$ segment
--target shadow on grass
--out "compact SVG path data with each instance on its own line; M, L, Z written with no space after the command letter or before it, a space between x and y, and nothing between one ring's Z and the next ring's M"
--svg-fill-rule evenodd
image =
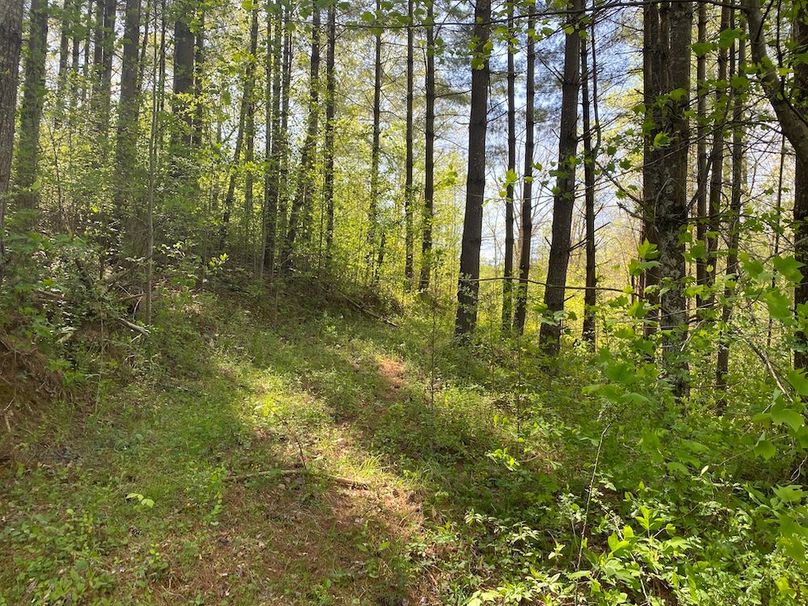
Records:
M211 603L323 604L336 603L398 604L408 595L426 594L406 552L410 533L403 516L394 517L376 492L347 489L327 479L261 477L239 480L231 478L246 470L289 469L299 464L300 436L289 436L306 425L279 426L260 412L267 401L306 398L280 385L273 389L251 383L256 377L243 364L244 353L267 340L255 330L236 335L250 320L209 300L190 300L173 304L158 321L152 360L122 384L106 385L96 405L74 406L56 402L41 417L22 422L4 435L11 457L0 466L0 596L10 603L177 603ZM218 310L212 317L199 309L208 305Z

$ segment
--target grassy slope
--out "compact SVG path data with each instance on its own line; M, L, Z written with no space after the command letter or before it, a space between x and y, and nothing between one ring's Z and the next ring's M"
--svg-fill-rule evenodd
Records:
M480 572L454 541L453 530L468 509L496 512L503 502L513 506L556 488L555 480L542 473L523 474L521 481L485 455L508 440L495 424L497 394L479 385L496 374L480 362L443 356L428 321L396 329L340 308L301 310L297 306L261 311L207 295L189 295L165 305L151 346L123 381L105 381L94 402L49 404L38 412L16 415L11 434L2 433L13 456L0 469L0 594L10 603L76 601L99 603L358 604L436 603L460 595L458 580ZM434 377L440 389L434 403L430 397L433 349L438 353ZM550 468L553 456L542 452L533 469ZM317 473L280 475L272 470L295 470L303 465ZM368 488L348 486L338 478L363 480Z

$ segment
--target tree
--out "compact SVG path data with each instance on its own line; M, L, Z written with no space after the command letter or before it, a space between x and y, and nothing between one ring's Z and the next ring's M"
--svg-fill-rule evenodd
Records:
M9 187L14 135L16 123L16 106L18 69L22 37L23 0L13 0L0 4L0 286L2 286L6 265L5 238L5 219Z
M376 274L374 263L378 225L379 181L380 143L381 93L382 66L381 61L382 43L381 39L382 29L377 27L374 34L374 78L373 101L373 117L371 153L370 200L367 219L368 224L367 241L367 251L366 255L368 272L371 276ZM376 20L381 17L381 0L376 0Z
M414 0L407 0L408 21L407 34L407 65L406 124L405 145L406 149L405 170L405 193L404 197L405 219L405 283L408 290L412 287L414 276L414 261L413 257L414 239L413 212L414 197L413 180L413 93L414 71Z
M265 153L267 165L264 176L265 220L263 259L261 273L272 279L274 272L274 267L281 182L280 177L280 156L282 148L281 115L281 93L282 49L284 25L280 7L267 5L267 9L266 102L266 132L272 134L266 137ZM275 17L274 36L270 45L271 24L273 14ZM270 107L270 97L272 102Z
M581 337L594 348L596 337L595 309L597 301L595 206L595 162L600 141L600 129L597 111L597 77L595 60L596 56L595 47L594 24L591 25L589 37L592 49L592 68L590 73L588 62L588 47L586 37L581 38L581 51L582 139L584 151L583 160L584 164L585 246L586 257L585 268L584 318ZM590 118L590 104L594 107L595 119L592 125ZM593 129L597 134L597 140L594 147L592 141ZM590 78L592 83L592 98L590 101Z
M516 154L515 87L516 77L514 40L515 36L514 25L514 2L508 2L507 28L508 33L507 52L507 155L507 165L505 203L505 237L502 316L502 328L504 332L508 332L512 329L513 317L513 272L514 250L514 194L516 178ZM533 42L529 36L528 41L529 49L532 48ZM532 72L532 67L528 58L528 70ZM532 106L525 110L532 113ZM529 76L528 87L532 86Z
M249 56L245 71L244 89L243 93L246 101L245 128L244 132L245 142L245 177L243 230L245 243L250 251L252 250L252 223L254 208L254 169L253 164L255 155L254 151L255 145L255 83L258 47L258 5L256 2L251 9Z
M547 318L541 323L539 340L543 351L553 354L559 351L561 331L561 315L564 309L566 281L570 253L572 218L575 196L575 160L577 149L577 112L580 83L579 71L580 59L580 16L583 9L583 0L573 0L573 12L567 17L565 43L558 161L556 170L557 178L554 192L552 233L544 300Z
M116 220L121 226L124 219L126 202L131 202L130 198L133 191L133 170L137 157L138 129L138 118L140 102L139 79L139 39L141 4L140 0L126 0L124 26L123 54L121 72L121 80L115 153L115 162L116 174L121 177L115 181L114 200Z
M47 54L48 8L47 0L31 0L29 33L24 60L24 76L20 114L20 134L15 162L14 183L19 192L16 199L19 208L32 212L37 209L39 196L34 186L37 180L39 160L40 131L46 91L45 68ZM28 221L29 226L34 224Z
M419 292L428 291L433 260L432 256L433 241L432 231L434 215L434 146L435 136L435 57L434 4L433 0L427 0L425 65L425 136L424 159L424 208L423 215L421 267L419 283Z
M334 232L334 148L335 112L336 85L335 66L336 36L336 3L330 3L328 10L328 28L326 66L326 115L324 149L325 163L323 190L323 199L327 216L326 223L326 259L330 264Z
M734 282L737 277L739 266L738 262L740 235L740 222L744 175L743 166L743 155L744 135L743 116L745 96L740 89L733 91L732 166L731 197L729 211L726 216L728 240L727 246L726 277L724 299L722 310L722 337L719 341L716 366L716 385L718 389L726 390L726 377L728 372L730 351L729 326L732 314L732 297L734 293ZM743 74L746 61L745 41L739 40L738 45L737 59L733 57L736 68L730 71L735 75ZM726 403L722 398L722 408Z
M175 4L173 70L173 102L172 109L178 119L173 140L174 154L186 155L192 140L192 129L193 115L191 99L194 91L194 71L195 37L191 27L192 20L194 15L191 0L181 0Z
M470 114L469 118L468 159L466 190L466 200L460 258L460 267L457 294L458 302L455 321L455 335L462 340L467 338L476 325L480 270L480 250L482 239L482 225L485 184L486 146L489 73L489 46L491 10L490 0L477 0L474 14L473 45Z
M528 10L527 41L527 54L525 112L525 141L522 202L520 225L521 229L520 238L519 283L516 296L516 303L514 317L514 328L520 335L524 332L526 317L528 289L532 247L533 183L533 169L535 122L535 65L536 61L535 42L535 4L532 2Z
M301 152L301 157L295 195L290 213L288 230L284 244L282 258L282 270L287 273L292 267L294 244L299 230L305 235L309 228L311 200L313 196L314 182L313 168L317 143L319 103L320 30L320 11L317 0L313 0L313 15L311 31L311 50L308 115L307 128L305 137Z

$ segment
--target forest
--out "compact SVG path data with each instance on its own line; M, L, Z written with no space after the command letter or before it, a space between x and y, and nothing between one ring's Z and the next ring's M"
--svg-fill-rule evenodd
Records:
M0 0L0 606L22 604L454 605L805 606L808 595L808 0Z

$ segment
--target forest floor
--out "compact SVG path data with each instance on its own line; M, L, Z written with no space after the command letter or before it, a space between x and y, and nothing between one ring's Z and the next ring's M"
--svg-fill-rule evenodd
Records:
M486 573L457 532L469 511L495 512L500 504L531 500L558 489L559 451L538 453L517 479L489 453L509 446L509 433L499 430L497 394L481 383L491 369L483 359L443 357L435 362L434 322L393 327L336 304L300 309L295 301L284 307L247 308L236 297L187 292L164 302L148 346L128 358L121 336L112 339L97 353L106 359L90 393L72 401L27 402L6 409L0 451L0 604L36 603L163 604L357 604L384 605L465 603L468 577ZM582 446L586 461L595 453Z

